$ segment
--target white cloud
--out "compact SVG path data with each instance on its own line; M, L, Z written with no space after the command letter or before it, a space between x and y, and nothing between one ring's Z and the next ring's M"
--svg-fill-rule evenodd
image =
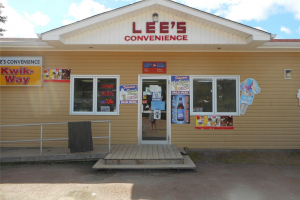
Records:
M7 16L7 21L3 24L0 26L7 31L2 33L5 35L2 37L14 37L33 38L37 37L34 31L35 25L28 19L22 15L18 13L15 9L8 5L7 0L2 0L2 3L5 8L1 10L3 11L2 16Z
M290 29L283 26L282 25L280 31L285 32L287 34L291 34L292 33Z
M64 26L72 23L77 22L74 20L64 19L62 22L62 23Z
M259 21L267 19L271 14L282 12L290 12L294 14L295 19L300 19L300 0L211 0L207 1L185 0L179 0L177 1L192 7L195 7L205 11L210 12L213 10L219 15L221 15L229 19L236 21L240 21L244 20L248 21L251 20L255 20Z
M69 11L68 16L72 16L75 17L76 20L81 20L92 16L97 14L111 10L110 8L105 8L105 6L93 1L94 0L83 0L78 6L76 3L72 3L69 8Z
M35 12L34 14L30 15L26 12L23 12L26 18L35 24L39 26L44 26L48 24L50 20L50 18L46 15L45 15L40 11Z
M262 29L264 28L258 27L254 27L254 28L264 31L268 32L269 31Z

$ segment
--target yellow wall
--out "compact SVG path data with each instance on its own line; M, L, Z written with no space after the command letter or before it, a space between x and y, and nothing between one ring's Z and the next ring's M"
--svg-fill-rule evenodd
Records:
M300 86L300 53L172 53L125 53L103 52L1 52L1 56L43 56L45 68L70 68L73 75L120 75L120 84L138 84L138 74L142 74L142 61L167 61L167 75L240 75L241 82L248 78L256 79L262 92L254 97L253 105L249 106L245 115L235 117L235 130L195 130L195 117L191 115L191 125L172 125L172 143L181 147L186 146L190 148L235 149L300 149L300 111L299 100L295 97ZM75 116L69 115L70 83L44 83L43 87L0 87L1 93L1 125L77 121L112 120L112 144L137 144L137 105L120 105L120 116ZM40 127L23 127L21 128L1 128L1 140L39 139ZM44 138L67 138L67 125L61 125L44 127ZM93 124L93 136L108 135L108 125ZM292 69L292 80L284 80L283 75L284 69ZM38 146L40 143L16 143L2 146ZM65 146L67 142L47 142L44 146ZM107 144L107 140L96 140L93 144Z

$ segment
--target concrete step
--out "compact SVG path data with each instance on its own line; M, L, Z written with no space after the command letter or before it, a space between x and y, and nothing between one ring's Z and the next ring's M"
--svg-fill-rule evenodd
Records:
M183 158L184 162L181 164L158 164L160 163L154 164L156 163L150 164L136 164L138 163L132 164L106 164L104 159L101 159L91 168L96 169L194 169L197 167L189 157L188 155L184 155Z

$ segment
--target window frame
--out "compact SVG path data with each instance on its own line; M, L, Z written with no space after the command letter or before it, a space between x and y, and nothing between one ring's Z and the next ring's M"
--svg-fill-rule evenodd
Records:
M190 101L190 110L191 116L200 115L209 115L220 116L224 115L235 116L239 116L240 114L240 76L238 75L194 75L190 76L190 96L191 94ZM211 78L213 79L212 88L212 97L213 101L212 106L212 111L214 112L194 112L193 109L194 105L193 102L194 98L193 100L194 95L193 92L194 84L193 86L194 79L201 79L201 78L205 79L206 78ZM217 79L235 79L236 81L236 112L217 112Z
M120 83L120 75L71 75L70 80L70 115L119 115L119 107L120 101L119 97ZM74 83L76 82L73 80L77 78L88 78L93 79L93 111L89 112L78 112L74 111ZM98 81L96 81L100 78L106 79L113 78L111 79L116 79L116 112L98 112L97 109L97 104L98 84L97 86Z

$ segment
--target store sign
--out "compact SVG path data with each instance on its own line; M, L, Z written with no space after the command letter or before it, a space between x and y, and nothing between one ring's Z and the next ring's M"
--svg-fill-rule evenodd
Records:
M173 95L171 96L172 100L172 124L190 124L190 96L188 95Z
M1 71L0 82L0 86L41 86L42 84L42 57L0 57L0 65Z
M233 116L196 116L195 119L195 129L234 129L234 123Z
M120 88L120 104L138 104L138 85L121 85Z
M188 76L171 76L171 86L172 84L171 93L173 95L189 95L190 93L190 77Z
M173 22L161 22L157 23L153 22L146 22L145 27L146 27L145 32L147 34L157 34L159 33L164 35L136 35L137 34L143 34L142 30L136 29L136 22L132 22L132 33L135 34L135 35L126 35L124 39L128 42L131 41L187 41L188 39L188 35L184 35L186 34L186 22L177 22L171 21ZM170 29L176 29L176 35L167 35L170 31Z
M166 62L143 62L143 73L148 73L161 74L165 74L166 72Z

